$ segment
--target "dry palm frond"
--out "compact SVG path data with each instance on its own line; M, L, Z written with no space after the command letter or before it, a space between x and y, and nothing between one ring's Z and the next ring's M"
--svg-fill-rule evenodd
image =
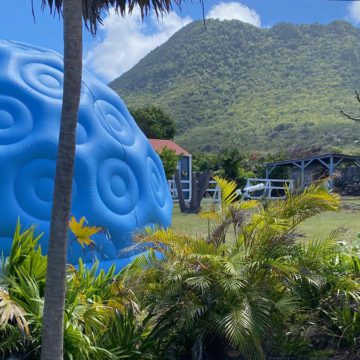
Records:
M242 225L244 222L246 218L244 210L240 207L233 206L229 206L229 214L232 221L233 225L237 227Z
M30 337L29 324L26 318L26 313L22 307L13 300L11 298L8 292L4 289L0 289L0 326L5 326L10 323L16 321L17 325L21 331Z
M216 245L217 246L221 245L220 244L225 242L225 238L228 227L231 225L231 221L229 218L225 218L224 221L221 222L214 227L208 239L207 240L208 243L212 243Z

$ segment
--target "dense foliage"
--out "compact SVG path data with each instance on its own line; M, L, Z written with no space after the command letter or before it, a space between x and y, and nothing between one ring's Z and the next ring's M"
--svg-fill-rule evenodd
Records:
M77 268L68 266L65 320L65 359L73 360L120 359L228 360L295 359L300 360L319 359L358 359L360 355L360 318L358 310L360 299L360 248L356 241L351 244L342 241L340 229L324 239L299 239L296 226L310 217L325 211L337 211L340 197L328 192L321 183L312 186L299 195L287 193L287 199L263 204L254 201L242 202L235 193L236 183L216 178L222 190L221 206L201 215L211 220L208 235L204 237L193 237L170 230L149 230L136 238L140 245L149 250L116 275L113 268L106 272L97 270L97 264L88 270L81 262ZM33 227L23 231L18 224L15 233L11 254L3 260L0 281L0 338L1 358L6 359L11 355L17 359L38 359L40 353L43 300L47 259L41 253ZM83 246L91 246L84 241L96 228L84 225L82 219L76 224L72 221L72 230Z
M139 307L133 294L123 287L120 276L114 274L114 267L110 268L108 272L99 271L97 262L89 270L80 262L77 268L69 265L67 275L67 287L64 320L64 360L82 360L153 359L152 354L157 352L157 344L161 344L161 338L157 336L153 318L150 314L146 313ZM0 358L7 359L12 355L12 359L22 359L31 360L40 358L43 307L47 257L41 254L41 249L38 245L39 237L34 236L34 227L22 231L19 224L15 232L11 253L2 263L0 283ZM82 227L82 231L87 231L88 227Z
M358 73L360 49L360 30L343 21L333 22L327 25L315 24L304 25L278 24L270 28L258 28L235 20L231 21L207 20L206 31L201 21L194 22L183 28L162 45L150 53L132 69L110 84L130 106L142 106L153 104L160 106L174 117L178 132L176 140L190 151L211 151L219 149L220 145L230 143L254 151L268 151L276 148L296 145L307 146L314 144L322 145L329 149L336 147L356 148L360 130L356 124L340 116L339 109L356 115L358 104L353 99L353 91L358 88Z
M229 180L235 180L239 186L243 187L246 183L246 178L257 177L253 171L255 169L259 170L259 166L263 167L263 163L251 161L249 154L245 153L234 147L224 147L215 153L195 153L193 156L193 170L198 171L211 170L213 176L217 175Z
M148 138L159 139L173 139L176 133L176 129L174 121L172 117L168 114L164 112L161 108L154 106L147 106L142 108L130 109L130 111L136 122L140 128Z
M165 173L167 179L171 179L172 177L175 173L180 157L181 156L177 155L175 151L166 147L164 147L159 153L164 169Z
M339 198L327 192L321 185L314 186L298 196L289 195L287 200L267 204L266 208L255 202L238 202L234 193L237 184L218 179L222 189L222 211L206 214L215 220L207 238L195 238L175 233L170 230L151 233L143 239L144 243L152 243L156 251L162 255L159 261L151 248L151 254L140 258L126 270L125 281L159 317L159 321L169 327L170 343L162 358L189 359L316 359L330 359L333 354L338 359L355 359L359 354L359 320L357 309L360 294L358 265L360 252L356 246L342 245L338 242L340 233L333 233L328 239L311 239L299 242L296 237L296 226L308 218L323 211L336 210L339 204ZM143 279L133 287L135 278Z

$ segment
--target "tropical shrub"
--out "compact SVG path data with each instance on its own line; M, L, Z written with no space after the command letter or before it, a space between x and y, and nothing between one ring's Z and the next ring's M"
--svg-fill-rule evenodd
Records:
M287 333L288 343L302 344L302 348L313 354L313 358L320 359L332 358L337 359L358 359L360 355L360 320L359 316L360 284L360 275L359 271L360 259L359 245L355 244L349 244L344 241L338 241L341 236L341 231L334 231L330 237L324 240L314 239L305 244L301 244L299 248L298 262L308 273L309 282L298 281L293 288L302 304L302 312L298 314L297 318L287 325L288 329ZM279 344L284 343L283 339L278 339ZM287 352L282 348L281 353ZM310 358L304 355L304 359ZM319 356L323 353L323 357Z
M357 311L359 283L355 265L359 259L350 248L345 251L338 241L341 232L336 232L328 239L317 239L306 242L297 240L296 226L310 217L325 211L338 210L339 196L328 193L322 183L313 185L300 195L287 194L287 200L268 203L265 209L261 204L239 202L234 193L237 184L218 179L223 194L221 210L212 216L216 223L206 238L196 238L168 230L149 232L139 241L145 244L152 244L147 255L139 258L125 270L124 281L158 317L159 324L168 330L167 336L172 340L162 358L191 359L250 359L281 358L308 359L312 356L327 356L343 346L357 347L358 324ZM321 338L314 338L315 328L318 332ZM351 259L345 267L344 258Z
M232 147L224 147L217 153L196 153L193 157L193 171L200 171L211 170L214 175L224 178L230 181L236 181L238 185L242 187L246 185L247 178L252 178L257 177L253 171L254 165L254 161L250 159L248 154L241 152L237 149Z
M310 217L325 211L337 211L340 197L327 191L321 183L315 184L300 194L287 193L287 199L264 204L252 201L243 202L235 192L237 183L216 178L221 190L221 206L201 215L209 218L209 230L207 236L195 237L169 230L148 230L136 240L148 251L117 274L111 269L107 272L99 271L97 262L89 269L81 261L77 267L68 266L65 318L65 359L134 359L177 359L182 360L241 359L307 360L312 359L360 359L360 244L355 241L350 244L342 240L342 230L338 229L325 238L307 239L299 238L298 225ZM0 282L0 346L2 359L14 356L23 359L39 359L41 343L42 316L47 258L41 253L34 227L22 231L19 223L15 231L13 245L10 255L2 260ZM71 219L70 227L81 246L92 246L91 235L100 229L85 225L85 220Z
M123 288L119 275L114 274L115 267L111 267L108 272L98 271L98 262L88 269L81 261L77 268L68 266L64 334L64 359L73 360L92 359L151 359L156 358L155 346L149 346L154 343L153 316L148 314L136 301L135 296ZM4 360L11 356L21 359L38 359L40 355L43 307L47 257L42 254L38 241L40 236L35 237L35 227L23 231L18 223L14 236L12 249L10 255L2 261L2 270L0 278L0 342L1 356ZM78 227L74 226L76 221L72 218L72 229L76 234L83 245L92 245L89 236L98 229L85 226L81 220Z

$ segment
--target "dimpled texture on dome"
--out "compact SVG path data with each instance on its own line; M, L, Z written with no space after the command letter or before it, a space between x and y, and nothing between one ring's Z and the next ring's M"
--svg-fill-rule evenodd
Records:
M68 250L68 261L76 264L80 256L86 261L96 258L102 261L116 259L123 249L131 245L133 232L138 229L156 224L166 227L171 223L172 201L161 161L117 94L84 70L77 130L77 144L73 185L72 213L78 220L84 215L90 225L103 227L111 236L98 235L94 237L95 248L87 252L74 240L74 236L69 233ZM0 250L5 256L9 254L17 218L25 226L36 225L38 232L44 233L40 243L44 253L47 249L61 112L63 79L63 59L58 53L16 42L0 41Z

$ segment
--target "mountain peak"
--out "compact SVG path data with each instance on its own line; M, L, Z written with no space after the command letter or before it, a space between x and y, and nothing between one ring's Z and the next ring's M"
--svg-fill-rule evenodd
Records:
M206 30L201 20L192 22L173 35L167 42L155 49L130 70L110 84L133 108L151 104L158 105L174 116L178 129L177 141L191 151L208 149L215 150L225 145L230 138L231 143L249 150L271 151L275 147L290 147L297 143L305 146L315 143L329 148L339 146L355 149L360 132L360 127L347 121L339 116L339 109L357 112L357 105L353 99L353 92L359 84L360 56L360 31L345 21L336 21L326 25L318 24L295 25L281 22L270 28L260 28L238 21L206 20Z

